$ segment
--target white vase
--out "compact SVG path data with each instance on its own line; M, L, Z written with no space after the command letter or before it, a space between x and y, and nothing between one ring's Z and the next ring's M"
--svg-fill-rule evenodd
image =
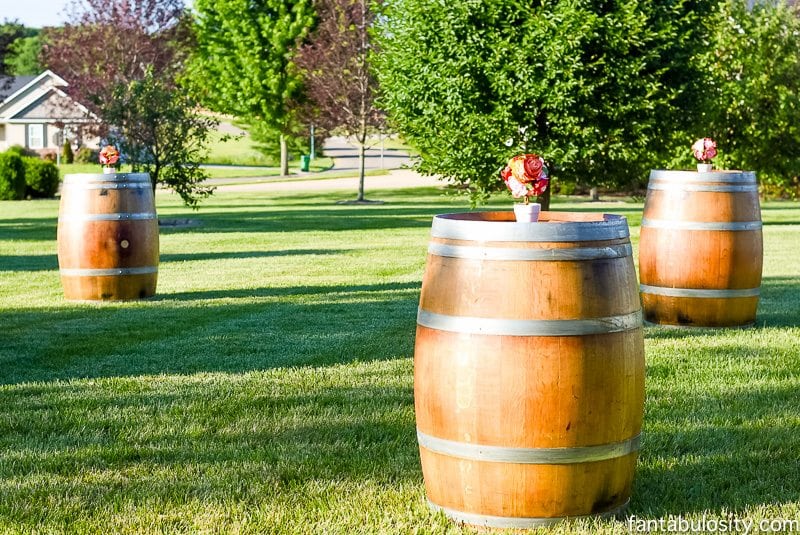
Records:
M530 203L526 204L522 203L516 203L514 206L514 211L517 222L537 222L538 220L541 207L540 203Z
M103 167L103 174L115 174L116 172L116 168L112 167Z
M707 172L711 172L713 167L713 165L712 164L708 164L700 163L701 164L697 164L697 171L702 173Z

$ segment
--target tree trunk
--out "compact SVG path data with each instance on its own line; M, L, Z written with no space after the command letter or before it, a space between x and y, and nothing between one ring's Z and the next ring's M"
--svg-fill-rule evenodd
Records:
M542 195L537 196L536 202L541 204L541 211L548 211L550 206L551 194L551 188L549 185Z
M358 195L356 200L360 202L365 200L364 194L365 184L365 140L360 143L359 148L359 186Z
M281 133L280 138L280 167L282 176L286 176L289 174L288 151L287 143L285 135Z

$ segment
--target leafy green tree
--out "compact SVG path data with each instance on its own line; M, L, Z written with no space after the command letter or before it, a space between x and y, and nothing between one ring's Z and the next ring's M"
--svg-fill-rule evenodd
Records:
M673 146L677 132L685 132L699 93L697 67L689 61L704 29L698 22L711 2L656 0L652 2L621 0L614 2L583 1L522 3L517 0L430 2L426 0L395 0L387 3L379 27L379 49L376 64L382 95L380 104L400 133L421 152L417 169L426 174L437 174L466 189L475 203L503 185L497 174L509 157L523 150L543 155L555 179L601 186L638 186L647 180L649 168L662 161Z
M0 25L0 75L11 74L8 64L8 60L13 56L11 50L12 45L19 39L36 35L37 30L31 28L27 28L16 20L4 20ZM3 88L0 85L0 90Z
M197 113L197 104L180 89L167 83L156 76L152 68L148 68L143 78L124 85L117 85L105 110L104 118L116 127L110 138L119 148L134 171L149 172L154 187L161 183L177 192L188 206L196 207L199 200L211 194L214 189L201 185L208 177L198 163L204 159L204 152L209 130L216 126L216 120Z
M41 38L39 34L32 36L19 38L12 43L9 48L9 53L6 59L6 63L9 73L15 75L38 75L44 70L39 59L42 49Z
M203 103L216 111L235 115L251 123L264 122L264 130L279 132L281 151L281 172L288 175L288 155L286 139L294 130L297 119L292 102L302 98L302 79L292 60L298 46L314 22L314 12L311 0L196 0L194 6L197 14L195 31L197 47L191 66L190 85Z
M719 166L757 171L760 181L782 186L796 184L800 171L800 36L800 19L797 7L791 7L781 2L762 2L748 10L744 0L735 0L720 3L713 15L705 18L711 33L708 45L698 54L697 63L707 75L702 112L698 116L698 124L693 132L695 137L711 136L716 140L720 149ZM688 148L684 154L689 159ZM693 139L687 139L687 146Z

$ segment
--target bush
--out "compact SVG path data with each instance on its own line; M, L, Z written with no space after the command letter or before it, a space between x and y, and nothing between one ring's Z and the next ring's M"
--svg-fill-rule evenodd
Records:
M39 155L38 153L29 149L23 147L19 145L14 145L6 150L6 153L15 154L21 157L38 157Z
M21 156L13 151L9 151L5 153L0 153L0 200L19 200L24 198L25 190L25 170L23 161Z
M99 155L98 151L92 149L88 147L80 147L77 151L74 156L74 162L77 163L87 164L88 163L98 163L98 159Z
M53 162L31 157L27 157L23 159L24 164L25 196L33 198L53 198L58 190L60 179L58 168Z
M74 160L74 154L71 145L69 141L65 140L62 147L61 154L61 158L62 162L68 164L72 164Z

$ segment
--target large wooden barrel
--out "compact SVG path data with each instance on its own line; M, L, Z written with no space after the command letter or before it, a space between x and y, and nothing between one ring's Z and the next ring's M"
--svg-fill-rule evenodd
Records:
M143 298L155 295L159 256L158 224L150 178L146 173L120 174L79 174L67 175L62 185L57 237L60 274L65 297L70 300L127 300Z
M493 527L529 528L587 515L612 515L623 511L629 500L640 438L644 397L644 354L641 310L626 218L616 215L542 212L539 223L514 223L511 211L439 215L434 218L418 313L414 365L415 407L421 462L429 504L458 522Z
M645 321L657 324L680 326L715 327L748 326L755 322L761 282L763 254L761 216L756 178L753 172L729 171L700 172L653 170L650 176L641 229L639 252L640 287Z

